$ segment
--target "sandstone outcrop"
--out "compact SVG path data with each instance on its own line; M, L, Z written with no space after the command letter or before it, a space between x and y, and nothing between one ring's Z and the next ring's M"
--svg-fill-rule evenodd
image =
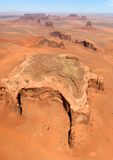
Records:
M96 29L93 25L92 21L88 20L90 21L87 21L85 26L82 28L89 30L96 30Z
M82 16L81 19L82 20L87 20L87 17L86 16Z
M84 16L80 16L76 14L71 14L67 16L67 19L70 20L87 20L87 17L83 15Z
M59 42L52 40L45 39L41 39L38 44L39 45L43 46L41 45L45 46L49 46L55 48L60 48L64 49L65 47L63 42Z
M75 44L79 44L85 47L86 48L88 48L94 51L98 50L97 49L94 45L94 44L88 41L84 40L78 40L74 41Z
M80 17L76 14L71 14L66 17L70 20L80 20Z
M54 26L53 22L49 21L47 21L46 23L45 21L45 26L49 27L53 27Z
M65 110L69 117L70 123L68 134L68 143L72 148L73 144L76 135L74 132L73 127L78 123L89 123L90 112L87 93L88 91L88 87L95 87L100 90L103 89L103 79L92 73L89 68L82 65L79 61L77 57L69 55L50 55L41 54L32 56L26 58L26 60L14 69L7 79L2 79L0 86L0 99L2 98L6 99L6 103L12 104L11 110L17 112L21 115L25 113L24 112L22 102L23 97L30 97L34 98L39 97L39 99L46 98L49 96L53 96L54 100L58 101L63 104Z
M48 16L45 14L25 14L16 20L15 21L15 22L20 23L26 23L35 24L39 24L42 22L40 21L45 21L49 20Z
M87 21L86 27L91 28L92 26L92 22L91 21Z
M50 35L54 37L57 37L63 40L69 40L70 41L71 40L71 36L66 34L64 34L58 31L53 31L55 32L51 32Z

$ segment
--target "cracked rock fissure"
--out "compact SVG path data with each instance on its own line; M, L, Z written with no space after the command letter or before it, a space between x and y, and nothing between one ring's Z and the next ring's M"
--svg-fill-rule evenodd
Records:
M58 91L55 91L54 89L55 94L60 98L63 104L63 106L65 110L68 115L69 119L69 124L68 139L68 143L71 148L73 145L73 141L75 137L75 133L73 131L74 119L76 118L72 115L74 115L72 109L71 110L70 105L69 103L62 94ZM37 92L35 91L39 92L38 91L38 88L26 88L28 89L22 88L24 89L21 89L17 96L18 110L19 108L20 115L21 115L23 114L22 109L22 101L23 91L24 93L32 90L33 92ZM51 92L51 89L48 89L50 90L45 92ZM37 97L35 96L31 95L35 98ZM38 96L39 93L37 93ZM40 87L39 90L41 89ZM53 93L53 90L52 91Z
M68 128L70 128L68 132L68 143L71 148L73 145L73 141L75 136L72 128L73 126L73 120L74 116L73 118L73 112L71 108L70 109L70 104L69 103L61 93L61 99L63 103L63 105L68 115L70 123L70 127Z
M19 109L20 114L22 115L22 109L21 96L21 92L19 92L17 96L17 100Z

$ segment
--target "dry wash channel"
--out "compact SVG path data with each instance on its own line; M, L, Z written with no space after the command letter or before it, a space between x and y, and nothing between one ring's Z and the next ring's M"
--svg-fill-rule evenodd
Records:
M88 93L88 87L94 86L98 89L103 89L103 79L92 73L89 68L82 65L79 61L77 57L69 55L49 55L42 54L38 55L31 56L26 58L26 60L14 69L7 79L1 80L1 85L0 92L1 100L5 99L6 103L10 106L12 111L16 112L22 116L22 115L26 114L27 107L24 107L24 102L23 102L26 97L30 97L33 99L37 99L41 101L49 100L51 97L53 101L56 101L62 104L64 110L68 117L69 121L67 136L67 142L71 148L76 141L76 133L74 132L74 128L77 123L88 123L90 115L87 91ZM36 112L38 111L33 111ZM49 131L49 126L48 129Z

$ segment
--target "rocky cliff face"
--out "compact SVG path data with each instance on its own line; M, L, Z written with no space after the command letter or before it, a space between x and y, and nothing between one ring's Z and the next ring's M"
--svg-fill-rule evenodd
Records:
M94 87L99 90L103 89L103 79L92 73L89 68L84 66L79 62L78 58L73 56L67 55L66 56L62 55L47 55L43 54L41 55L36 55L27 57L25 61L14 69L7 79L2 79L0 86L0 99L5 99L5 103L10 104L11 111L18 113L20 116L25 114L26 108L23 107L23 101L22 101L25 97L29 97L41 99L48 99L53 96L54 101L59 101L63 106L69 118L68 143L71 148L74 144L76 135L74 131L74 126L78 123L89 123L90 112L87 93L88 91L88 87Z

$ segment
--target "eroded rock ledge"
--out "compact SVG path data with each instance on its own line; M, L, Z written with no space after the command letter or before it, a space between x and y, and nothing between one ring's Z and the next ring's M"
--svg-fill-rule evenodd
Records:
M69 117L70 123L68 135L68 142L70 146L73 146L73 142L75 138L75 134L73 128L76 123L88 123L90 115L90 114L87 91L88 93L88 87L94 87L100 90L104 89L103 86L103 79L92 73L88 67L82 65L79 61L77 57L69 55L51 55L39 54L41 55L36 55L28 57L27 57L25 61L14 69L7 79L3 79L1 80L0 89L0 99L5 99L7 104L11 106L11 110L16 112L21 115L24 114L23 111L21 99L25 97L42 98L49 96L54 97L56 101L60 101L63 105L65 110Z

